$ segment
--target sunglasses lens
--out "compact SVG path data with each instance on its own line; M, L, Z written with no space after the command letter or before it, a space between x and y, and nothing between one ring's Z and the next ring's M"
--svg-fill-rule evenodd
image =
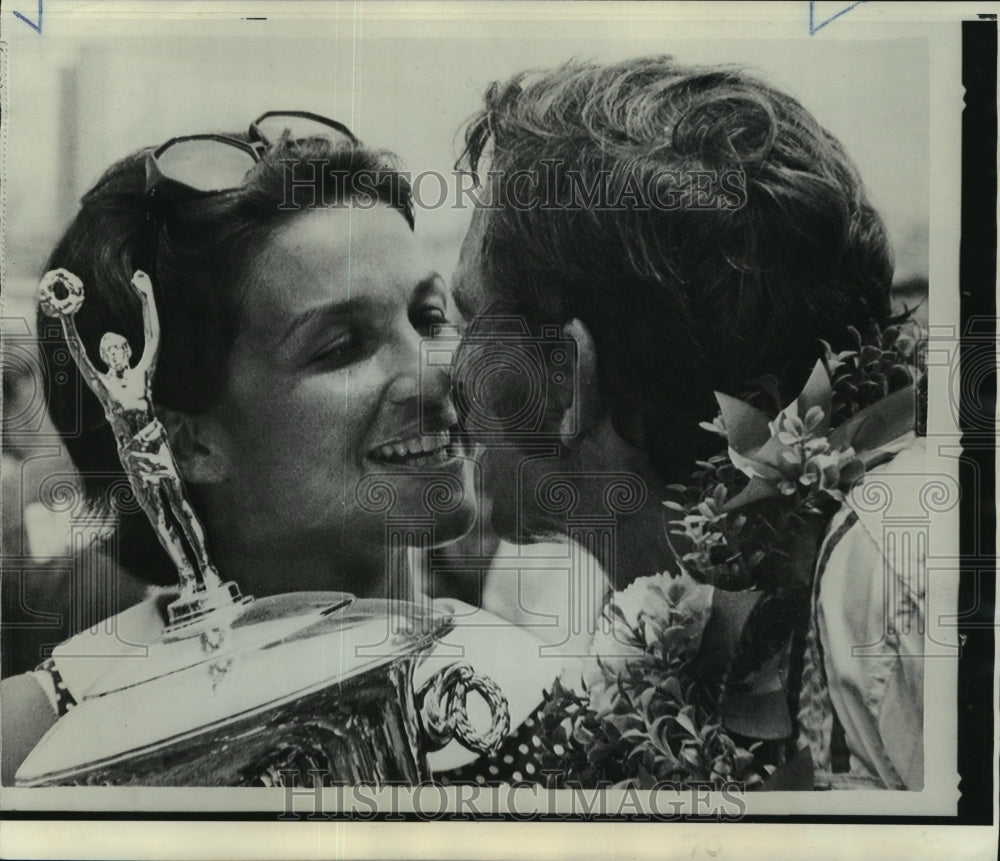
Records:
M292 140L298 141L313 137L326 137L335 142L351 143L352 139L348 135L326 123L311 118L280 114L274 114L263 118L256 123L256 128L262 140L269 143L277 142L287 131Z
M157 157L157 165L163 176L201 192L215 192L241 187L247 173L255 165L255 160L249 152L218 140L207 139L180 141L169 147Z

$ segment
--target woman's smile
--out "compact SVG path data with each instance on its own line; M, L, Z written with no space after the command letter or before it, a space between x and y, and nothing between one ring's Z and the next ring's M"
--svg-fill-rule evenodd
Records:
M368 454L369 459L382 466L409 467L440 466L456 462L463 453L461 443L457 441L457 433L453 438L453 427L445 430L428 433L403 433L388 442L379 445Z

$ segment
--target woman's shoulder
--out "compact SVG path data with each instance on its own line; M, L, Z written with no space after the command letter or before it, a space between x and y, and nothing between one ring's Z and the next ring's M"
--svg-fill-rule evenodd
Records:
M17 769L45 733L59 719L58 702L58 690L54 679L46 675L44 671L32 671L3 679L0 683L0 724L3 730L2 761L0 780L6 786L12 786Z
M552 646L586 652L610 586L608 577L598 562L586 549L568 540L519 545L504 541L500 542L484 581L482 604L484 609L528 632Z
M142 657L146 655L148 645L160 636L165 626L164 605L177 596L175 591L151 588L146 599L106 619L101 623L78 633L52 649L51 658L43 663L35 673L57 673L60 682L75 701L81 699L97 679L106 672L115 661L124 658Z

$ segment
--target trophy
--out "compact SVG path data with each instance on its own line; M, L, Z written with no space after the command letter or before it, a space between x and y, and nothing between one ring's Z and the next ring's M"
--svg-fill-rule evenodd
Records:
M151 388L159 344L159 325L151 281L141 270L131 280L143 310L144 345L141 357L133 366L131 344L120 334L108 332L100 339L99 356L107 371L93 364L76 330L75 315L84 302L84 285L73 273L58 269L44 276L37 295L42 312L60 320L68 347L86 383L99 399L117 442L121 463L134 494L179 573L179 595L167 605L167 625L142 658L112 660L72 709L54 723L17 770L17 786L86 785L246 786L419 783L430 778L426 755L455 739L477 753L496 747L510 729L506 699L494 683L462 663L452 663L435 672L415 691L413 673L454 625L451 618L424 606L396 600L359 599L342 592L301 592L254 599L220 576L208 557L203 529L187 497L163 427L154 414ZM492 722L484 732L473 727L466 714L466 698L475 692L488 704Z

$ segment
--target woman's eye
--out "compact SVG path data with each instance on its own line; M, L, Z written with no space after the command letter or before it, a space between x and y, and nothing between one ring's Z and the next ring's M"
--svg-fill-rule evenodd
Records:
M340 365L349 363L358 354L358 341L353 335L345 335L326 344L311 357L310 364L333 365Z
M414 322L415 326L422 335L429 336L433 334L434 327L443 324L450 322L444 309L436 306L427 306L419 311L417 318Z

